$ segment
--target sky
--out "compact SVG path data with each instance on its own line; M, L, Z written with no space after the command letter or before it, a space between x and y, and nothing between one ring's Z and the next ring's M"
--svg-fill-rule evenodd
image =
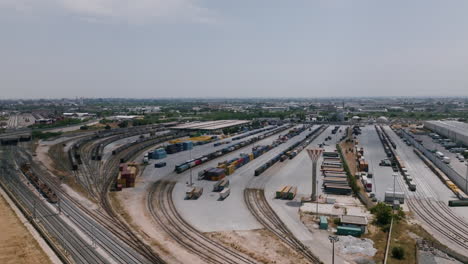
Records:
M258 0L126 0L0 0L0 98L125 97L137 98L226 97L324 97L361 96L468 96L468 1L402 0L383 1L373 0Z

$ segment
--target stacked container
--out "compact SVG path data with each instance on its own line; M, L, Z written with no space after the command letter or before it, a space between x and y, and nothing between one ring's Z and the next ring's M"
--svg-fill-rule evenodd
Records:
M206 176L205 178L209 180L216 181L217 181L225 177L225 170L220 168L211 168L206 171Z
M151 155L151 158L154 159L161 159L167 157L167 153L166 153L165 149L161 148L154 150Z
M183 150L191 150L193 148L193 144L192 141L186 141L182 143L182 146Z
M181 143L177 143L173 144L166 146L166 152L169 154L173 154L179 152L183 150L183 144Z
M121 190L123 188L134 187L135 185L135 180L137 172L137 167L133 164L130 165L126 164L121 164L119 167L119 172L116 183L116 188L117 190Z

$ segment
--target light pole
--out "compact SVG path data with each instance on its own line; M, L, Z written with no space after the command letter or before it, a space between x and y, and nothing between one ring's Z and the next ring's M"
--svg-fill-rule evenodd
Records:
M398 175L397 173L393 173L393 180L394 178L393 185L393 203L395 203L395 196L396 188L395 190L396 186L396 178ZM392 208L394 209L393 205Z
M189 153L190 157L190 160L189 158L190 162L189 164L190 168L190 178L189 185L190 187L193 186L192 177L192 167L190 163L192 162L192 149L189 150L190 154Z
M335 235L333 236L329 236L329 239L332 244L332 264L334 264L334 248L335 242L338 242L339 241L339 237Z
M320 148L316 148L314 149L307 149L307 152L312 162L312 188L311 199L312 201L316 201L317 216L318 218L318 199L317 195L318 191L317 189L318 185L317 172L316 174L317 168L317 163L318 159L323 152L324 150Z
M465 193L468 193L468 163L464 164L467 166L465 184Z

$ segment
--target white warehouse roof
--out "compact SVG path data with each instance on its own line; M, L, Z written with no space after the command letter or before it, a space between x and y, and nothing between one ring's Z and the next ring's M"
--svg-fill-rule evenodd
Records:
M451 139L457 142L460 142L468 146L468 124L463 122L448 120L438 120L436 121L428 121L424 122L424 126L429 129L433 131Z

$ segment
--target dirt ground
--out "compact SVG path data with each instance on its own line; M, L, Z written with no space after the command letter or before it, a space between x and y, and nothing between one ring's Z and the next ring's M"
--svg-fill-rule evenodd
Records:
M351 174L355 176L358 171L357 168L357 159L354 147L354 144L350 142L342 142L340 145L341 148L345 159ZM362 183L360 180L355 181L359 187L361 195L362 198L366 200L362 202L366 205L372 206L375 205L368 196ZM354 151L349 151L351 149Z
M268 231L264 229L257 229L259 230L237 231L211 232L206 234L213 238L219 240L225 244L229 245L233 248L255 259L261 263L276 263L293 264L308 263L303 257L299 255L293 250L286 246L277 238Z
M47 263L52 263L48 257L31 234L24 226L4 199L4 198L0 196L0 227L9 227L2 229L0 237L0 263L7 264L13 264L20 263L24 264Z

